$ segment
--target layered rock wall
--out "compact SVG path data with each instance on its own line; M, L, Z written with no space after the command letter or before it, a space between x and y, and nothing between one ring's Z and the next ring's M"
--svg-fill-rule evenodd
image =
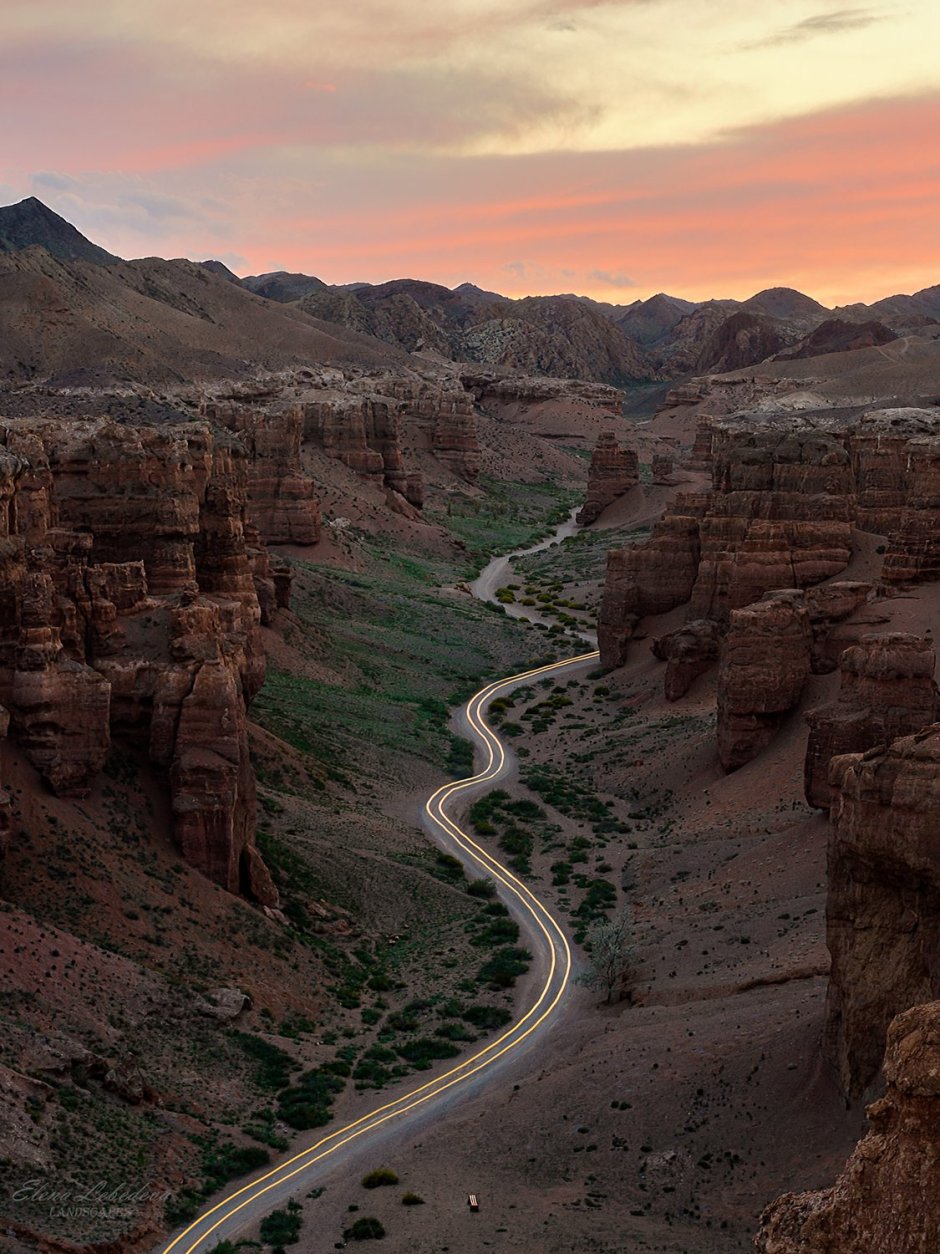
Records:
M726 623L732 610L748 605L773 588L805 588L841 572L849 562L854 511L850 456L840 441L829 435L804 431L783 434L773 429L748 432L719 430L715 436L712 502L700 528L701 552L699 571L691 598L690 615Z
M639 482L638 456L634 449L620 446L613 432L605 432L600 436L592 454L587 485L585 503L577 516L578 524L587 525L595 521L605 508Z
M940 995L940 828L937 823L937 807L940 796L940 726L933 725L920 732L867 752L833 758L829 774L833 793L828 860L827 942L832 958L824 1048L847 1095L855 1098L874 1080L881 1062L887 1025L895 1014Z
M304 431L304 416L298 404L269 412L230 401L205 402L202 408L206 417L235 431L249 454L248 477L249 516L266 544L314 545L320 538L321 520L315 485L302 468L301 449Z
M840 755L861 752L920 730L940 717L937 686L934 681L935 653L931 639L900 633L864 636L857 646L844 650L840 661L841 687L837 701L810 712L807 718L809 733L805 765L805 792L809 804L828 810L832 797L829 781L829 761Z
M113 735L138 746L168 772L177 839L188 861L232 892L243 891L272 906L278 898L254 845L255 799L247 742L247 706L265 677L260 632L263 600L277 605L277 581L263 545L247 520L250 459L235 437L215 435L204 422L137 428L103 419L71 423L54 421L0 422L0 703L9 710L11 734L53 792L69 796L85 796L107 756Z
M637 622L643 615L663 613L689 601L698 574L700 555L700 525L711 498L706 494L682 494L677 496L653 529L646 543L622 550L611 550L608 554L606 578L599 611L598 635L602 666L618 666L625 662L627 647Z
M812 626L802 593L793 589L766 594L760 602L732 611L730 623L722 648L718 679L718 747L720 764L727 771L735 770L755 758L771 741L784 720L797 705L810 672Z
M928 1254L940 1247L940 1122L940 1001L914 1007L894 1019L888 1031L884 1063L886 1095L868 1108L869 1130L859 1143L835 1185L822 1191L784 1194L765 1210L754 1248L762 1254L872 1254L875 1250L899 1254Z
M757 601L765 592L780 588L811 588L839 575L851 561L854 528L889 536L879 578L887 589L940 578L940 440L933 412L917 409L874 410L853 419L810 419L792 413L701 419L696 438L696 465L711 460L713 489L696 527L686 528L671 546L683 575L678 581L671 566L660 560L661 532L673 530L669 509L649 539L609 562L600 632L619 643L609 656L623 658L623 644L640 618L674 607L672 588L685 581L685 572L692 562L696 569L688 597L690 618L714 620L726 628L732 611ZM827 664L834 669L838 656L830 653Z

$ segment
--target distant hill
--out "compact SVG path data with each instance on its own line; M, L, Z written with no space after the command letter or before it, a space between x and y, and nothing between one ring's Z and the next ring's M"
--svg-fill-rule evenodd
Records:
M73 226L33 196L12 205L0 208L0 253L15 252L38 245L58 259L66 261L81 260L99 265L109 265L121 260L90 241Z
M794 289L783 287L764 289L740 304L740 308L749 312L760 313L776 318L794 321L805 319L811 320L828 315L830 311L817 301Z
M246 289L264 298L284 303L298 301L313 291L329 290L326 284L316 277L303 274L280 271L245 278L239 281Z
M10 378L39 378L45 370L69 376L97 371L114 378L196 378L297 361L379 362L411 352L531 374L556 375L623 386L746 367L768 360L841 353L889 343L894 336L925 332L940 319L940 285L834 310L790 287L767 288L742 301L720 298L698 303L665 293L619 305L572 294L512 299L465 281L454 289L416 278L331 285L312 275L282 271L240 278L217 259L196 263L154 259L126 263L92 242L35 197L0 209L0 333L0 370ZM28 316L34 324L29 335L17 321Z
M193 262L149 259L103 266L83 260L62 261L39 246L0 255L0 378L13 382L49 380L61 386L102 385L118 382L171 383L244 376L257 371L323 363L381 366L404 362L402 354L391 347L338 326L320 323L294 306L281 306L262 300L236 284Z

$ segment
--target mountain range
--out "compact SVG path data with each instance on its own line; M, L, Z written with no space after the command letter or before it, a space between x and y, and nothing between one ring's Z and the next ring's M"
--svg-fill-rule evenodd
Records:
M829 309L802 292L783 287L766 289L743 301L722 298L698 303L664 293L620 306L570 294L513 299L464 283L453 289L416 279L330 285L311 275L278 272L241 278L218 261L144 259L126 262L96 245L39 200L31 198L0 209L0 374L11 382L47 379L68 384L120 381L158 382L236 375L260 366L274 369L311 361L373 366L414 353L523 373L593 380L621 386L738 369L769 359L792 359L882 344L940 322L940 285L874 302Z

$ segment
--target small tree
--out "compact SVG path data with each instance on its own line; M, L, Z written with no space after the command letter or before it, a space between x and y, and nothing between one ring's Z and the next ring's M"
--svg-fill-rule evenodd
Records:
M588 928L585 939L585 947L589 964L588 968L577 977L577 982L592 988L604 990L607 1005L613 1000L616 989L619 999L633 963L634 951L631 942L630 917L625 906L615 916L598 918Z

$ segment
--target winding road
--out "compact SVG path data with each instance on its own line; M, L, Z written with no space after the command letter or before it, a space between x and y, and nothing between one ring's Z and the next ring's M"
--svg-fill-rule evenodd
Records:
M448 803L470 799L510 773L513 763L509 751L487 721L486 708L493 699L535 679L595 665L598 653L591 651L492 682L478 691L456 715L457 724L482 752L482 766L473 776L441 785L425 802L423 822L441 849L458 857L475 877L487 877L499 885L499 895L512 912L533 955L534 996L529 1006L509 1028L444 1072L320 1137L316 1142L230 1192L159 1248L162 1254L204 1254L224 1239L238 1240L266 1213L333 1175L363 1169L357 1158L374 1154L380 1144L385 1152L400 1133L410 1135L424 1118L441 1119L445 1107L469 1093L524 1050L547 1025L569 988L572 962L568 941L560 924L532 890L471 837L448 812Z

